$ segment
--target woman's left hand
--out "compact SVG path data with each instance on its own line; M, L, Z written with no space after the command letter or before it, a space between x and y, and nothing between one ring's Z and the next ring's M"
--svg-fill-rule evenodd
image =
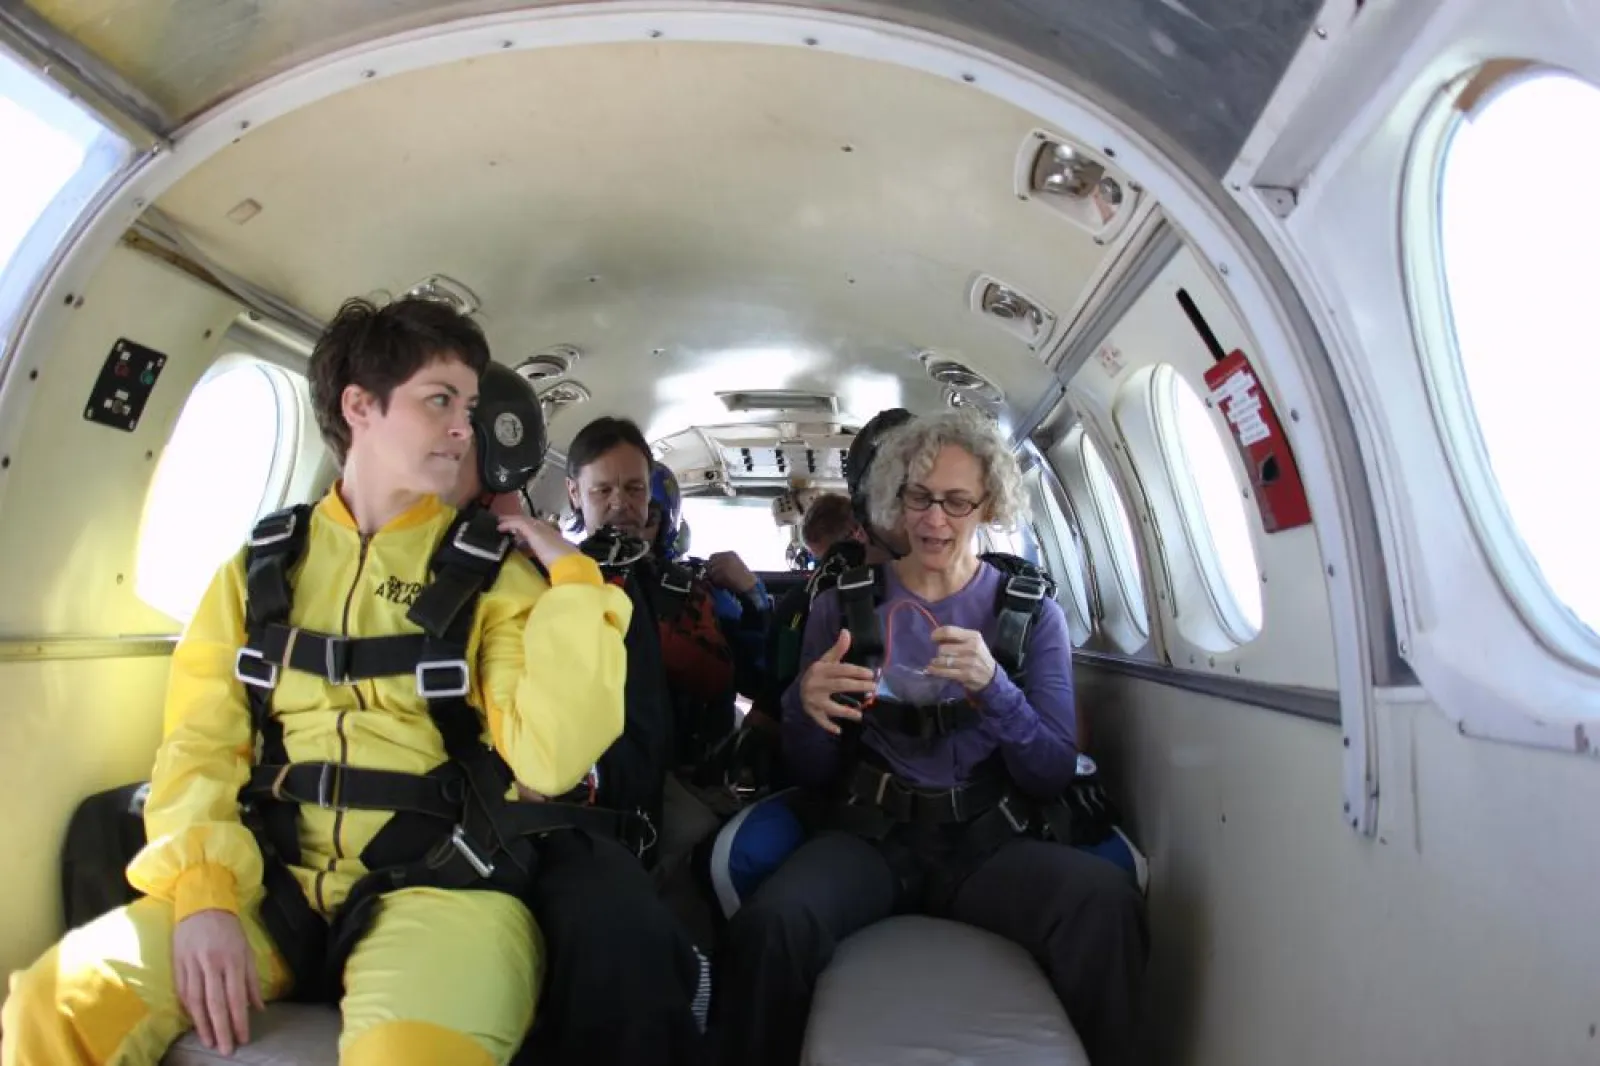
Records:
M926 672L931 675L948 679L959 683L970 693L976 693L988 685L995 675L996 664L981 633L973 630L951 626L943 626L931 633L936 646L936 653Z

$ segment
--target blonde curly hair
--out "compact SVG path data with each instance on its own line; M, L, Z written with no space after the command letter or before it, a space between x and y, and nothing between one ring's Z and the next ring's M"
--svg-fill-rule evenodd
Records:
M884 435L868 472L867 491L870 516L874 525L885 530L897 528L904 511L900 495L902 488L927 476L943 446L956 446L972 455L982 467L985 501L981 511L985 523L1011 528L1029 512L1018 463L996 426L980 413L969 409L957 409L918 417Z

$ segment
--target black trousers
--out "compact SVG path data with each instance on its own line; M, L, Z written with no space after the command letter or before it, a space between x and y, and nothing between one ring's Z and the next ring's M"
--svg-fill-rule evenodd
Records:
M530 1038L514 1062L530 1066L699 1066L705 1061L705 1045L695 1013L696 998L705 999L702 959L677 919L657 897L652 880L635 856L615 843L578 832L555 833L541 844L539 873L527 901L543 935L547 964L545 985Z
M711 1031L715 1060L720 1066L794 1066L801 1052L815 981L832 959L836 945L850 934L897 911L918 911L965 922L1005 937L1024 947L1041 964L1095 1066L1126 1066L1135 1059L1136 1013L1148 945L1143 901L1125 873L1108 862L1064 846L1028 838L1015 838L983 857L963 859L953 837L925 833L912 840L902 828L880 844L839 832L824 833L795 852L729 921L719 949Z

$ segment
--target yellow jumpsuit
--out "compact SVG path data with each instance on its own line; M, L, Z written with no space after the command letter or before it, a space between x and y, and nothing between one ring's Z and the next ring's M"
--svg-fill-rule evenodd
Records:
M3 1014L2 1066L60 1066L71 1063L156 1064L173 1041L193 1024L176 997L171 956L174 924L199 910L218 908L239 914L254 952L265 999L286 995L290 976L261 925L262 859L254 838L241 823L236 796L251 767L252 735L246 697L234 674L235 656L246 639L243 552L217 573L174 654L164 721L145 818L149 842L127 869L130 882L147 897L69 933L27 971L13 975ZM384 897L375 925L349 958L342 1003L341 1063L505 1063L516 1050L532 1020L540 976L538 933L524 905L501 892L406 889ZM560 794L573 786L621 731L629 599L603 581L593 561L578 554L557 561L548 585L525 559L513 553L478 604L467 655L474 668L468 700L484 714L486 733L521 783L542 794ZM428 562L455 513L430 496L370 537L362 537L335 487L313 510L305 552L296 569L291 625L362 638L418 631L405 614L428 577ZM322 678L285 670L272 697L290 759L425 773L445 760L443 744L409 675L334 686ZM291 868L314 908L331 915L364 871L357 857L391 814L302 806L299 827L302 865Z

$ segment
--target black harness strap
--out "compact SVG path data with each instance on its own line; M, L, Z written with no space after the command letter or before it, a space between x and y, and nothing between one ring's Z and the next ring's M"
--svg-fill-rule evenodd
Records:
M1032 803L1011 783L1002 761L992 759L964 786L943 791L912 787L876 762L861 742L859 723L841 723L844 796L831 813L834 826L879 841L897 825L961 825L961 848L969 854L979 854L1030 829L1036 820ZM999 569L1004 577L996 599L996 636L990 647L996 661L1018 685L1024 684L1027 645L1034 622L1055 585L1045 572L1017 556L989 552L980 558ZM881 573L873 567L856 566L841 573L836 582L844 627L852 634L846 661L876 669L887 652L877 610L884 593ZM968 699L955 699L924 706L876 697L865 712L879 727L926 741L977 726L982 715Z
M649 585L653 608L659 621L670 623L683 611L689 600L693 586L694 574L689 568L669 562L658 563L659 579Z
M946 736L977 725L981 720L981 712L967 699L947 699L931 705L919 705L881 698L873 700L869 714L883 728L913 736L925 741L937 736Z
M483 742L481 717L467 700L473 678L466 656L478 599L494 581L510 547L493 514L475 507L459 515L429 561L433 579L407 613L422 633L392 637L350 638L295 629L288 625L293 594L290 573L303 552L311 509L304 506L266 517L259 523L247 549L247 644L239 653L235 670L247 693L260 751L239 799L246 824L255 835L265 861L263 921L294 975L295 999L326 1002L337 996L348 954L370 926L382 894L402 887L487 888L523 895L535 871L535 838L557 830L580 829L640 847L655 830L639 815L571 804L507 802L514 777L503 759ZM271 694L282 668L309 672L337 684L378 676L412 675L445 748L447 761L425 776L326 762L290 763L284 746L282 724L271 712ZM288 867L299 863L298 824L301 806L395 811L359 856L369 873L360 879L329 923L311 906Z
M882 594L881 578L876 568L859 565L840 574L835 585L840 602L844 622L851 635L850 646L845 658L847 662L875 669L879 666L885 651L883 631L877 616L877 606Z
M1044 600L1055 596L1055 584L1046 571L1015 555L997 552L983 553L979 558L1001 571L1004 576L996 601L996 637L990 649L997 663L1020 685L1026 666L1026 649L1032 626L1042 608Z

